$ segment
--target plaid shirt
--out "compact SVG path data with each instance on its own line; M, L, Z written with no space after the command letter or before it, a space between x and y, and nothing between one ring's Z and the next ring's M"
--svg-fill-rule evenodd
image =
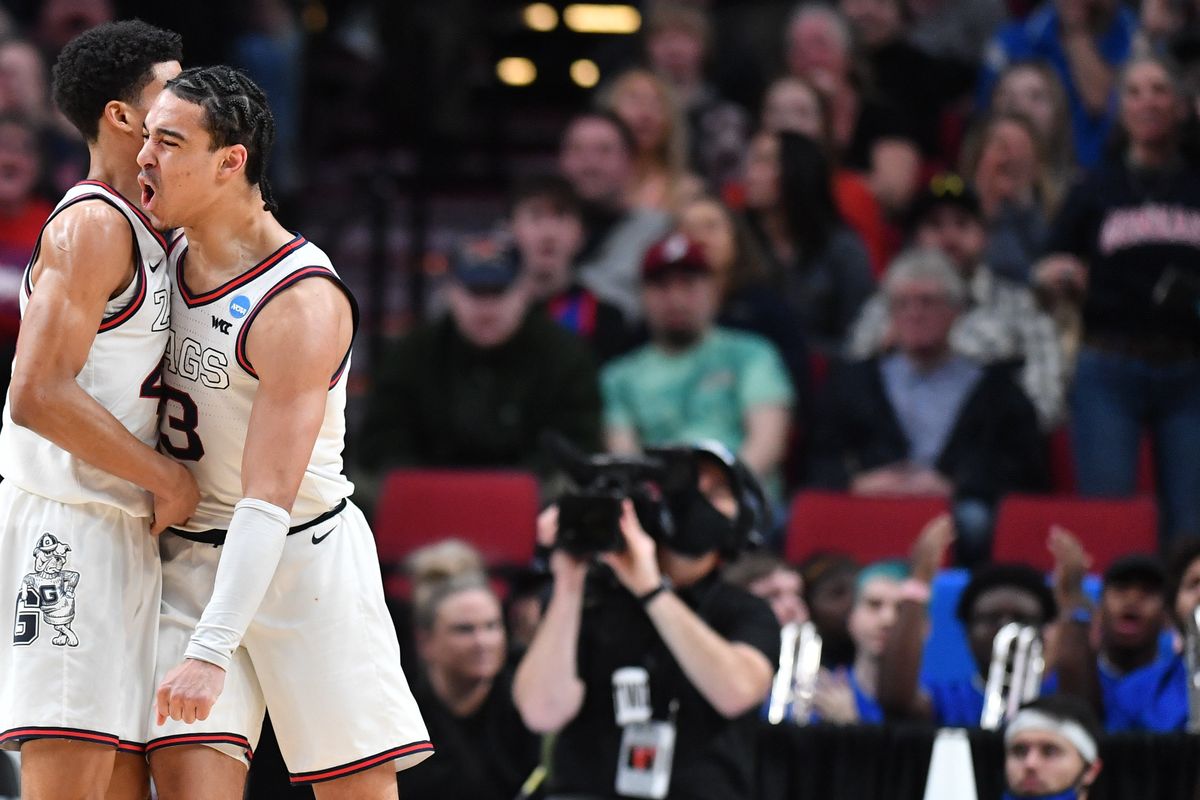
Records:
M968 308L955 324L950 335L951 345L956 352L985 364L998 361L1023 361L1020 384L1036 409L1042 429L1049 432L1062 422L1065 412L1067 365L1053 320L1038 307L1032 293L1027 287L997 276L982 264L975 272L968 285ZM879 353L887 336L890 320L886 297L880 290L868 300L851 330L846 350L848 356L857 359L867 358Z

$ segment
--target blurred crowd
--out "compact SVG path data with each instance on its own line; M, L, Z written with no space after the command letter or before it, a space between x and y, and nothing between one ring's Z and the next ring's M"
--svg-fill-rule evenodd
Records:
M899 718L978 726L993 638L1010 621L1045 632L1047 668L1043 690L1084 697L1108 731L1182 731L1188 723L1183 641L1200 596L1200 3L1195 0L812 0L787 9L784 26L755 26L754 48L782 50L782 70L753 101L725 93L714 76L737 71L739 53L717 49L719 2L646 1L637 45L561 129L552 169L517 171L502 218L476 221L495 233L455 241L437 306L445 309L374 355L350 454L367 500L388 470L405 466L531 470L551 502L564 481L542 444L549 431L587 451L630 455L661 445L717 441L763 484L768 512L762 550L724 564L726 580L769 602L780 625L812 621L824 641L813 715L824 723L878 723ZM542 575L496 589L477 553L445 542L411 561L416 687L440 756L401 777L403 797L513 797L542 757L542 745L512 701L513 671L536 634L549 590ZM17 287L52 201L86 172L86 149L49 104L47 63L71 35L116 13L109 3L0 3L0 348L11 357L18 326ZM1158 503L1159 549L1115 560L1094 583L1091 558L1074 531L1047 531L1053 574L990 559L997 506L1007 494L1075 491L1086 497L1130 497L1149 482ZM861 564L834 552L792 565L781 559L791 497L813 487L868 497L943 497L952 511L927 525L906 560ZM301 167L300 17L294 4L257 1L225 53L265 84L280 122L276 170L286 195L310 179ZM953 616L932 623L959 626L973 660L960 675L931 677L923 655L931 603L947 591L957 598ZM953 588L941 578L948 563L972 572ZM1068 481L1050 454L1068 451Z

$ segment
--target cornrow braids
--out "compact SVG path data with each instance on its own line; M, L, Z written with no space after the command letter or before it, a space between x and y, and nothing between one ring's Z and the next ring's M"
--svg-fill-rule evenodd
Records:
M274 119L265 94L244 72L226 65L187 69L165 84L165 88L180 98L204 108L204 124L212 139L213 149L236 144L242 144L247 150L245 174L250 185L258 187L263 198L265 210L274 213L278 210L266 173L271 149L275 138Z

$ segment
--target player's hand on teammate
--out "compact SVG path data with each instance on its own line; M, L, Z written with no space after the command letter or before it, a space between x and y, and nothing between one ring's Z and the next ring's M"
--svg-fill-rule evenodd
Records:
M213 706L223 690L225 678L225 670L213 664L193 659L187 659L167 674L156 693L157 725L163 725L168 718L181 721L188 724L207 719Z
M175 462L170 462L170 482L164 491L155 493L151 533L156 536L169 527L182 524L188 520L195 511L200 497L198 487L195 479L187 468Z

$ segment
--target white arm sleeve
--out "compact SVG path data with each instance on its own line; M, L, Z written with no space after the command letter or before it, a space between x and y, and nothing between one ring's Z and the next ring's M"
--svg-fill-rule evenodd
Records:
M190 640L184 657L208 662L226 669L264 597L281 558L290 524L290 515L284 509L261 500L246 498L236 504L217 570L213 593Z

